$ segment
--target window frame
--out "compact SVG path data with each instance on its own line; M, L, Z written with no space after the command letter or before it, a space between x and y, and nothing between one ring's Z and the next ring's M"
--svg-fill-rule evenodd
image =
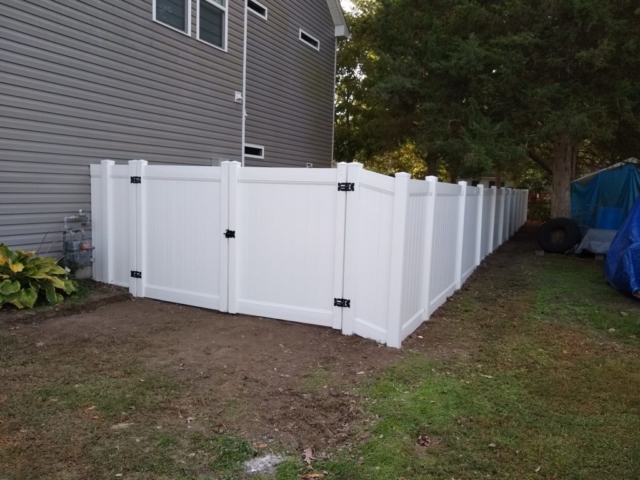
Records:
M256 0L247 0L247 9L260 18L265 19L263 20L268 21L268 7ZM256 4L265 10L265 14L263 15L259 13L250 7L248 3L252 2Z
M299 33L299 40L304 43L304 44L317 51L320 51L321 43L318 39L311 35L307 32L300 28ZM307 41L307 40L303 38L303 34L311 39L316 42L317 42L317 46L315 46Z
M152 20L157 23L165 27L182 34L191 37L192 9L192 0L185 0L186 4L187 13L186 17L187 27L186 31L181 30L175 27L165 23L157 19L157 0L152 0Z
M245 143L244 146L243 150L244 156L245 158L260 159L264 159L265 157L265 147L260 145ZM246 148L251 148L260 149L262 153L261 155L255 155L246 153Z
M225 7L220 6L219 4L212 0L194 0L197 2L196 23L196 39L201 42L222 51L227 52L228 42L228 29L229 7L230 0L225 0ZM203 1L221 10L224 14L223 29L224 27L223 38L223 46L218 46L200 38L200 6Z

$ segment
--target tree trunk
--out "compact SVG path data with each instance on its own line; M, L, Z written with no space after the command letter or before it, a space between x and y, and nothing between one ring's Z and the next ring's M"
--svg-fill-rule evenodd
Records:
M497 189L500 189L502 186L502 181L501 174L500 170L496 170L495 175L495 185Z
M578 146L567 134L560 134L554 146L552 173L551 214L551 218L562 217L569 218L571 212L570 195L571 183L574 178L575 174Z
M425 162L427 166L427 170L426 175L429 176L437 176L438 174L438 166L437 161L433 160L425 160Z

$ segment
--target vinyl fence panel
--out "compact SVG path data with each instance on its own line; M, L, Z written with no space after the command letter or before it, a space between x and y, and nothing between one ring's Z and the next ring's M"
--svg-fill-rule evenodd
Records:
M337 169L251 168L237 168L236 207L233 214L236 218L236 267L235 284L237 312L332 327L334 323L335 280L341 278L334 275L336 268L342 271L342 265L336 263L336 239L338 224L344 224L344 202L340 217L338 213Z
M349 334L353 333L382 342L386 342L388 333L388 318L394 214L395 179L363 170L361 166L349 165L348 181L354 183L354 191L347 196L345 263L345 298L350 300L352 306L344 312L343 323L343 333Z
M153 166L139 165L143 168L141 174L142 188L137 189L142 193L143 205L139 205L140 217L136 223L142 227L138 235L142 250L138 256L140 261L136 270L143 272L140 285L144 290L137 295L212 309L220 309L221 285L220 271L222 234L221 217L221 169L217 167L191 167L187 169L174 166Z
M464 283L468 277L472 274L477 264L476 259L476 247L478 239L478 226L482 220L478 215L478 207L480 203L480 189L477 187L470 187L465 185L466 190L464 216L464 223L462 231L462 235L463 241L462 245L461 278L461 282Z
M481 244L481 258L484 259L492 250L492 235L494 227L495 215L495 195L496 189L493 187L483 189L482 215Z
M400 342L410 335L428 316L428 293L424 293L428 286L428 276L430 259L426 252L430 251L428 245L433 234L433 211L435 183L431 181L410 180L408 187L408 194L407 217L405 232L405 246L403 264L401 320L400 325Z
M433 250L428 253L432 256L431 271L430 294L429 314L433 312L451 296L456 290L458 239L460 211L460 200L462 189L460 185L436 183L436 200L434 224L434 231Z

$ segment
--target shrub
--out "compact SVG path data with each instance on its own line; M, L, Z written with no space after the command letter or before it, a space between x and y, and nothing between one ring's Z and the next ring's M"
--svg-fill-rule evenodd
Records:
M64 301L64 294L69 295L77 291L77 283L69 279L68 272L57 264L56 259L36 256L34 252L25 252L18 250L13 251L4 244L0 244L0 309L5 304L11 304L18 308L32 308L40 301L54 305Z

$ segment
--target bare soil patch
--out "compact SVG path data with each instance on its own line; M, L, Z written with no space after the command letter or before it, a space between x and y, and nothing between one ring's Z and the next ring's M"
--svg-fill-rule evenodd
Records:
M89 301L80 306L27 315L22 312L3 318L2 326L32 345L43 345L56 366L55 352L65 352L62 361L92 357L98 370L105 371L127 362L135 362L178 379L184 394L173 401L169 416L194 418L216 426L221 431L232 431L255 442L280 442L298 449L311 445L320 449L352 442L364 420L355 389L410 352L418 352L435 360L465 359L483 347L479 337L486 326L495 320L496 311L513 314L522 302L507 291L490 292L484 273L490 271L495 282L500 275L512 276L518 256L532 254L531 242L517 240L502 247L499 254L491 256L465 285L463 292L495 298L495 305L487 305L485 312L466 312L460 302L450 301L406 341L402 350L395 350L358 337L346 337L330 329L269 319L227 314L145 299L116 302L128 297L126 292L116 287L96 285ZM460 317L472 313L479 321L472 324ZM16 321L33 323L15 327Z

